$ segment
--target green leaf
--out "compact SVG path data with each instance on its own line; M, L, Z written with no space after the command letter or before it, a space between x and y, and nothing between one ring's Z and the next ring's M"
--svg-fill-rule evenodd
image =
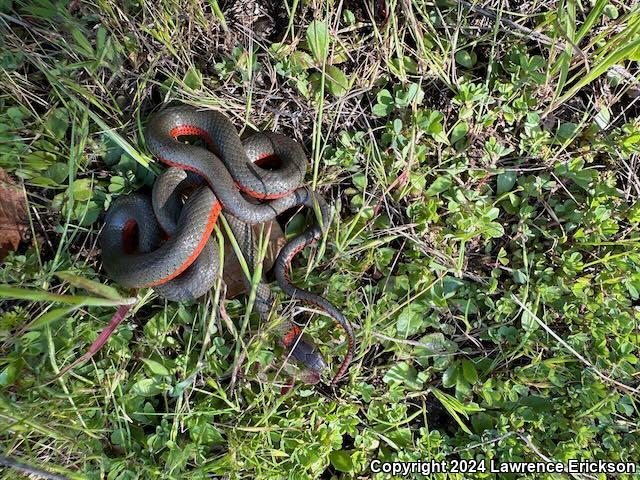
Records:
M502 173L497 176L497 194L500 195L507 192L511 191L516 182L517 174L515 170L510 170Z
M587 33L591 31L594 26L599 19L604 9L608 4L609 0L596 0L595 4L589 13L586 19L581 26L576 35L573 41L574 45L579 45L581 41Z
M330 93L337 97L344 95L347 91L349 87L349 82L345 74L339 68L334 66L328 65L325 69L327 84L328 89Z
M89 178L81 179L73 181L72 188L74 199L81 202L89 200L92 196L92 192L93 180Z
M69 115L67 109L63 108L57 108L47 116L46 127L50 134L57 140L62 140L65 136L70 124Z
M468 413L483 411L484 409L474 405L464 405L454 397L433 387L431 390L448 412L466 433L473 434L460 417L461 415L468 419Z
M557 100L556 104L562 104L572 97L584 87L592 82L606 72L613 66L620 62L631 58L640 46L640 38L637 38L632 41L621 42L619 47L609 53L601 60L591 67L588 72L580 71L583 73L575 75L576 82L564 95Z
M128 304L132 304L136 302L136 298L123 298L119 300L106 299L82 296L64 295L56 294L43 290L37 290L20 288L4 285L0 285L0 298L9 298L36 301L59 302L75 305L104 306L115 306Z
M535 319L527 310L522 312L521 319L521 323L523 330L529 332L537 330L541 327ZM520 282L523 283L525 282Z
M466 50L458 50L455 55L455 59L457 63L466 68L472 68L476 64L477 60L477 55L472 51L470 52Z
M471 417L471 422L474 430L476 434L482 434L486 430L494 428L495 422L494 417L483 412L479 412Z
M447 190L451 187L452 183L451 177L447 175L437 177L434 181L429 187L425 193L426 196L434 196Z
M596 125L602 130L607 128L611 120L611 113L609 109L605 106L603 106L594 118Z
M455 361L455 363L448 367L444 373L442 379L443 386L446 388L450 388L456 385L458 380L459 368L459 363Z
M384 383L390 383L395 382L406 385L409 388L413 390L421 390L423 382L419 380L417 370L412 366L406 362L400 362L400 363L393 365L387 372L383 378Z
M143 397L154 396L164 391L164 389L159 384L158 380L151 378L145 378L137 382L132 386L131 391L134 395L143 396Z
M393 97L389 91L385 89L378 91L377 98L377 103L372 107L372 112L375 116L382 117L389 115L393 111L394 107L394 101Z
M313 58L306 52L300 50L296 50L290 54L289 59L292 65L296 66L303 70L307 70L313 66Z
M7 14L11 13L13 10L13 0L0 0L0 12Z
M286 238L290 239L291 238L301 234L304 230L306 226L306 216L302 213L298 213L286 224L285 231Z
M444 116L441 112L437 111L425 110L427 111L420 111L419 116L419 127L428 133L433 136L441 134L443 130L442 121Z
M27 330L33 330L41 328L59 319L68 315L72 312L79 308L79 306L72 305L74 306L69 306L52 309L36 318L36 319L27 326Z
M330 41L329 31L326 21L316 20L310 23L307 29L306 34L307 42L310 50L317 64L321 65L325 63L328 56Z
M396 57L390 59L388 63L389 69L395 76L401 77L403 71L410 74L414 75L418 73L418 63L412 58L408 56L404 55L401 60Z
M417 104L421 103L424 97L424 92L418 83L411 83L406 90L403 90L396 92L395 105L401 108L407 107L413 103Z
M458 122L454 127L451 134L451 141L450 139L452 145L460 140L465 137L469 130L469 125L465 122Z
M560 125L556 133L557 137L563 141L567 141L575 136L578 130L578 125L574 123L570 122L565 122Z
M55 275L62 280L67 282L74 286L88 291L101 297L113 300L122 300L121 295L114 288L74 274L62 271L64 272L57 272Z
M7 386L13 384L17 377L20 372L22 363L21 361L14 361L9 363L1 373L0 371L0 386Z
M142 360L147 366L149 370L152 374L157 375L167 376L171 374L169 370L163 365L157 361L145 358L142 358Z
M137 162L144 167L149 168L149 164L148 157L142 155L126 140L113 129L108 126L97 114L88 109L87 112L94 122L104 131L108 138L121 148L132 158Z
M465 380L471 384L475 384L478 380L478 375L476 369L474 365L471 361L467 359L463 359L461 363L463 376L464 376Z
M333 467L337 470L341 472L352 472L354 469L353 461L349 452L342 450L332 451L329 456L330 461Z
M94 57L94 52L90 42L89 41L80 29L76 27L72 27L71 32L72 36L75 41L77 47L79 47L80 52L87 57L92 58Z
M613 20L617 19L619 15L619 13L617 9L614 5L610 4L608 4L605 8L604 6L603 12L606 16Z
M127 444L127 437L128 437L126 429L122 428L119 428L114 430L111 434L110 439L111 443L118 446L123 446Z
M191 66L187 71L183 79L183 83L190 89L198 91L202 89L203 85L203 78L202 74L195 66Z
M58 162L50 166L47 170L46 174L48 178L49 178L57 184L61 184L67 179L68 175L68 166L62 162Z
M521 398L519 402L522 405L529 407L534 411L538 413L543 412L548 412L552 410L552 404L549 398L544 397L535 395L532 395Z
M218 430L214 426L207 422L206 418L200 418L196 419L192 418L186 421L189 432L189 435L192 441L202 445L219 445L223 444L225 440Z
M47 169L55 162L56 158L52 153L38 150L27 154L24 158L25 166L30 170L42 171Z
M407 338L419 332L425 324L425 307L417 302L413 302L403 309L398 317L398 319L396 327L398 334L405 338Z

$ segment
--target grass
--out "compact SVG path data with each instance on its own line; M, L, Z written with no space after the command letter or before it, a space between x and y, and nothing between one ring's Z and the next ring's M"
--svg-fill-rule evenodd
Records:
M8 1L0 2L0 166L25 184L31 228L24 245L0 264L0 453L72 478L369 478L371 460L619 461L640 463L639 428L640 214L638 76L640 12L630 1L578 0L479 3L463 1L261 2ZM252 296L223 301L224 287L219 283L201 303L165 303L151 291L126 292L108 280L101 266L97 240L104 212L116 196L149 188L162 167L145 148L143 130L148 114L171 100L222 109L244 133L269 128L301 141L311 161L306 179L335 205L332 227L317 249L307 249L294 265L293 278L340 307L356 327L360 348L347 378L337 390L300 384L283 395L281 388L295 372L274 340L278 320L299 311L278 292L280 315L271 325L260 325L252 308ZM344 354L347 339L323 316L304 310L305 332L314 337L334 370ZM103 348L90 360L50 383L56 374L84 354L119 308L134 306ZM506 474L441 474L435 478L514 478ZM290 235L305 222L296 216L286 227ZM575 473L566 478L607 478L604 474ZM13 479L19 474L3 469L0 478Z

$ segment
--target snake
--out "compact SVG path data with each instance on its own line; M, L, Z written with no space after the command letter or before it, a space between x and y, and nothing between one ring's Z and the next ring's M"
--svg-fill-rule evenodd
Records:
M291 261L300 251L320 239L329 227L331 210L324 197L303 184L308 162L301 145L289 137L273 132L257 132L242 141L232 122L222 112L186 105L167 107L150 117L145 128L145 140L150 153L168 167L154 183L151 196L135 193L116 198L108 209L100 238L104 268L111 279L125 288L152 288L161 297L171 301L188 301L198 299L214 286L219 268L217 243L211 234L222 212L249 270L244 277L245 286L252 287L251 278L261 266L253 225L271 221L289 209L306 207L315 211L316 223L286 243L279 252L273 267L276 281L286 296L312 306L342 327L347 337L347 351L330 385L335 385L345 374L353 357L356 341L353 327L344 314L324 297L296 286L290 278ZM291 356L306 369L319 374L328 367L317 346L292 319L286 319L277 326L279 339ZM276 297L263 276L256 284L254 306L262 321L271 321ZM182 142L183 137L196 137L202 141L201 145Z

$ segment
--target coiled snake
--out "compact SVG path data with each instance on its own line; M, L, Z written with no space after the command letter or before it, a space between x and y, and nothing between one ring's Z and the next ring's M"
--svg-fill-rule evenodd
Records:
M274 266L276 280L287 295L314 306L330 317L345 330L348 340L348 351L331 384L336 383L347 370L355 347L355 336L351 325L341 312L323 297L296 287L289 279L290 262L297 253L320 237L329 224L329 207L321 196L302 185L307 163L303 150L297 142L285 136L270 132L259 132L242 141L232 123L221 113L208 110L202 111L190 106L179 106L165 109L151 118L144 132L149 150L169 167L154 184L151 199L138 193L117 198L107 212L101 240L104 267L111 278L124 287L133 288L153 287L159 295L170 300L182 301L199 298L213 286L218 270L217 246L211 235L219 214L223 212L251 272L255 271L259 257L251 225L269 221L290 208L304 206L315 210L320 223L288 242L279 253ZM308 370L319 372L327 367L317 348L292 321L285 321L280 328L281 341ZM264 321L268 320L275 299L267 283L261 282L257 286L255 308ZM178 136L197 136L205 142L208 148L179 142ZM277 160L278 168L263 168L264 161ZM258 204L251 203L246 197L261 200ZM137 232L137 240L132 246L132 240Z

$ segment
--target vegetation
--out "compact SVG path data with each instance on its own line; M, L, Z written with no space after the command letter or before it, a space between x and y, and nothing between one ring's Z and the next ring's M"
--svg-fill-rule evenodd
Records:
M5 0L0 1L0 167L25 183L30 221L27 241L0 264L0 453L73 478L141 479L146 478L369 478L371 460L608 460L640 463L639 397L640 248L639 109L640 12L634 2L591 0L474 3L461 0L371 0L364 2L161 1ZM287 379L272 328L246 316L246 298L225 301L228 318L220 316L221 287L196 304L165 303L149 291L125 292L105 278L97 242L103 214L115 197L148 187L163 167L145 150L143 125L151 111L172 100L223 110L243 130L272 129L300 140L310 157L309 182L332 200L336 210L331 231L319 249L306 249L294 264L294 278L333 301L358 328L359 351L347 378L337 390L301 384L281 395ZM306 312L306 332L315 338L334 370L345 350L346 338L326 318ZM135 302L130 314L94 358L51 383L57 372L86 352L121 304ZM441 475L434 478L495 478L495 473ZM576 474L577 478L606 478L605 474ZM15 471L1 471L0 478L16 479ZM286 230L301 228L294 216ZM240 369L233 389L230 372Z

